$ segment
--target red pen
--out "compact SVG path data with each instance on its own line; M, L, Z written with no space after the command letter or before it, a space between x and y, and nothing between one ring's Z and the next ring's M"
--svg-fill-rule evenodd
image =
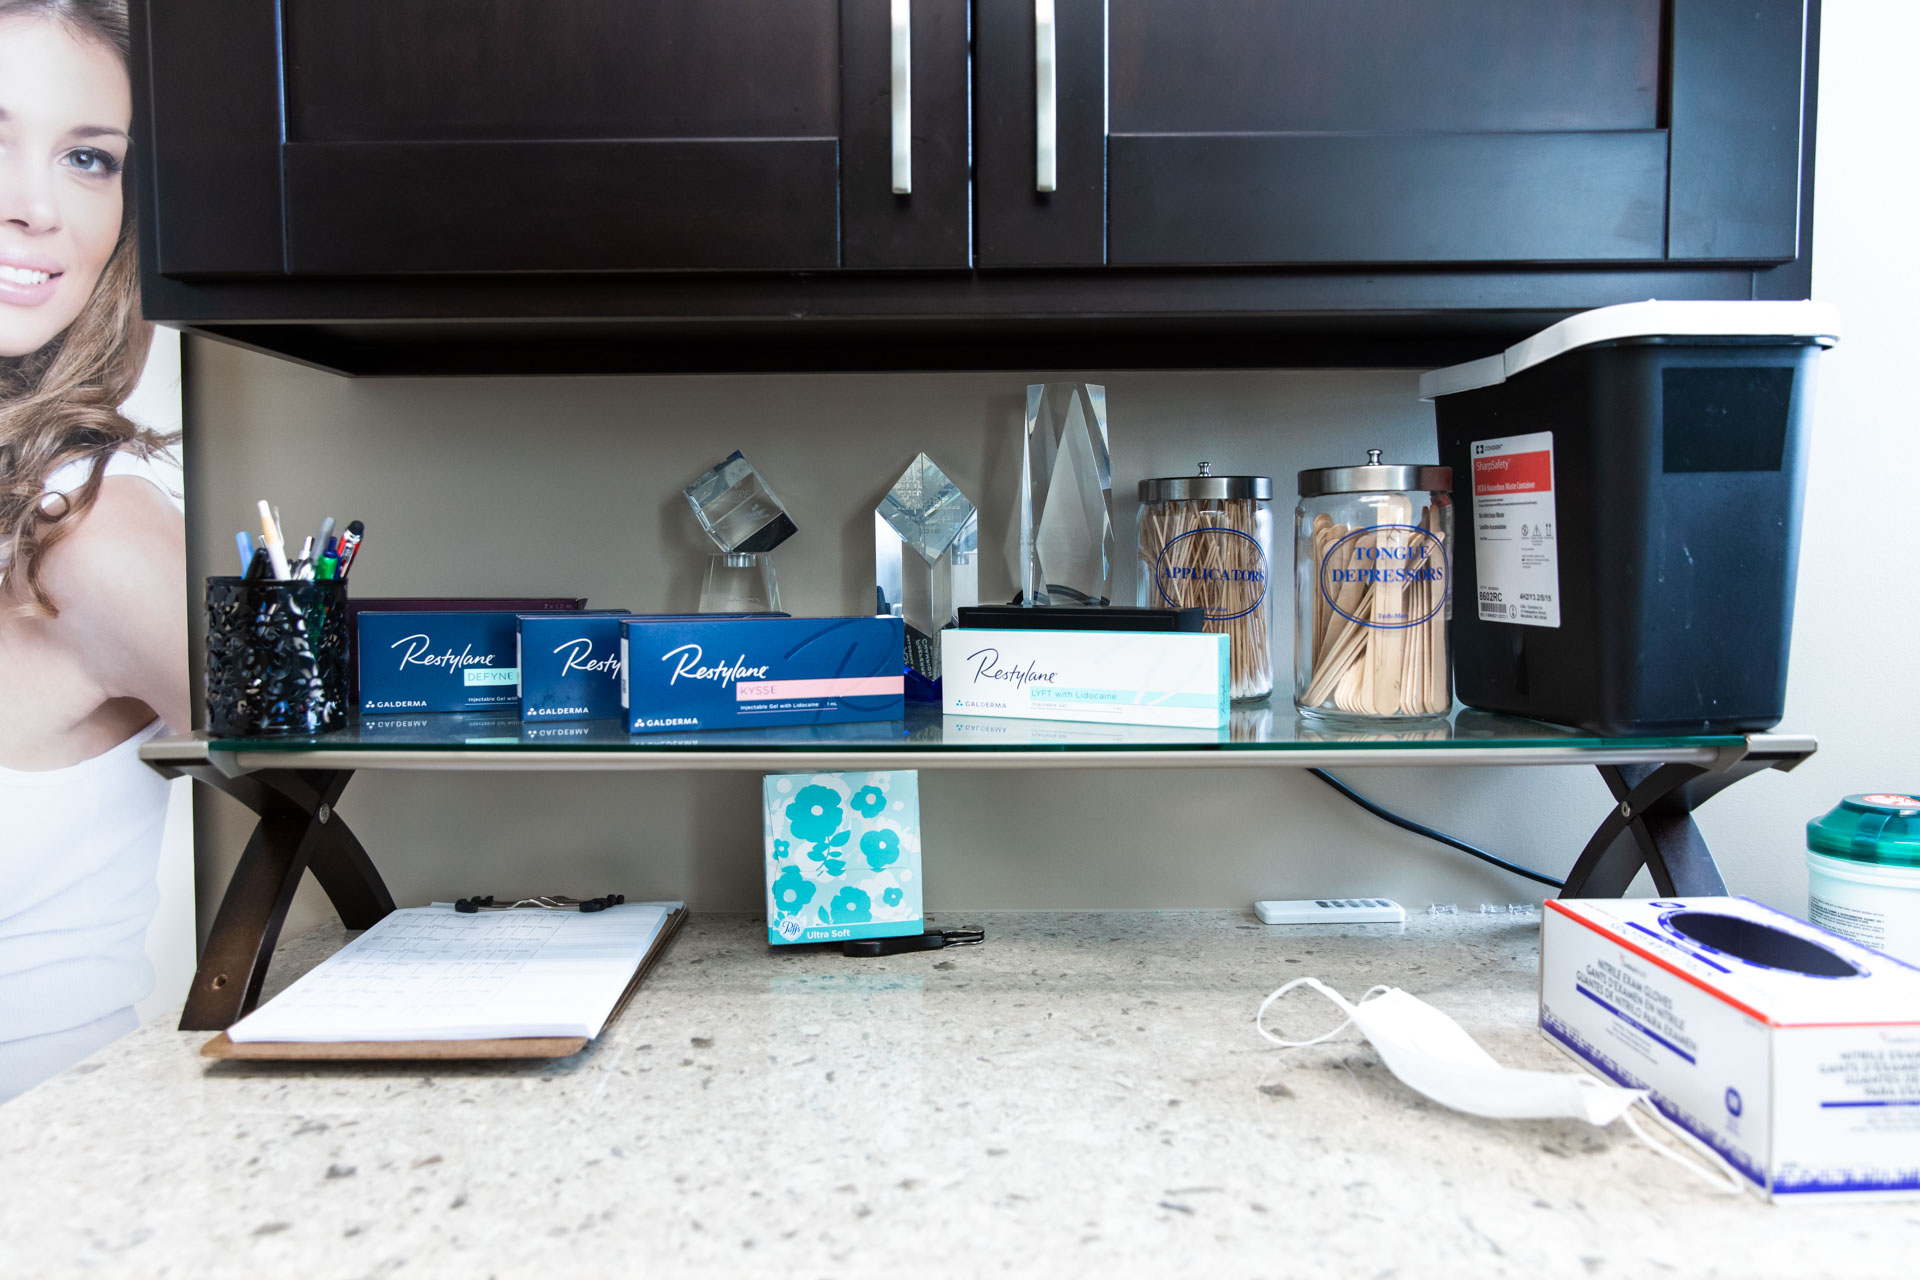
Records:
M364 539L365 528L362 521L354 520L347 527L345 533L340 536L339 543L337 576L341 578L346 577Z

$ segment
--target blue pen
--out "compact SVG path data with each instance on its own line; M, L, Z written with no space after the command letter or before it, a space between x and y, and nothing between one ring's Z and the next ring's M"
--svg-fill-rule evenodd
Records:
M241 563L240 572L244 576L253 558L255 548L249 534L244 531L238 531L236 535L236 545Z

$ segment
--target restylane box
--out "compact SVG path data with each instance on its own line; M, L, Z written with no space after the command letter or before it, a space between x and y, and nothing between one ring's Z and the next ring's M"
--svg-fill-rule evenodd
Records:
M359 705L362 713L476 711L518 706L520 694L517 661L518 615L509 611L424 612L361 610L356 617Z
M951 629L941 632L944 710L947 714L1136 724L1205 729L1225 727L1229 716L1229 638L1225 634L972 629Z
M621 619L629 614L627 610L598 610L575 613L527 613L518 615L517 661L522 719L530 720L618 718L622 711L619 694Z
M904 716L904 625L900 619L883 617L817 618L712 616L675 619L628 618L622 621L622 696L629 733L637 733L896 720Z
M1758 1192L1774 1200L1807 1202L1920 1195L1920 970L1745 898L1698 898L1682 900L1549 900L1542 918L1540 1024L1547 1037L1590 1069L1625 1087L1649 1090L1650 1100L1664 1115L1719 1152Z

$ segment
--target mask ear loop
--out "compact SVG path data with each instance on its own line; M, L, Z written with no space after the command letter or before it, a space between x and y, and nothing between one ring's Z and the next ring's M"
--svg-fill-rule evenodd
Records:
M1256 1029L1265 1039L1281 1047L1303 1047L1324 1042L1341 1033L1353 1020L1353 1006L1337 993L1315 977L1302 977L1290 981L1274 991L1262 1002L1256 1015ZM1311 987L1348 1013L1347 1018L1326 1033L1311 1039L1295 1041L1282 1039L1265 1029L1263 1023L1264 1015L1270 1006L1295 988L1303 985ZM1390 989L1384 985L1377 985L1366 992L1361 998L1361 1004Z
M1301 977L1288 982L1269 994L1258 1008L1255 1028L1265 1039L1281 1047L1304 1047L1324 1042L1338 1035L1352 1023L1354 1006L1315 977ZM1745 1183L1738 1172L1716 1151L1693 1135L1672 1124L1643 1095L1637 1105L1645 1106L1661 1128L1674 1136L1706 1162L1707 1168L1659 1142L1635 1119L1631 1111L1622 1112L1619 1117L1626 1127L1642 1144L1661 1157L1671 1161L1717 1189L1736 1195L1745 1194ZM1263 1026L1264 1015L1273 1004L1301 985L1312 988L1346 1011L1348 1016L1331 1030L1307 1040L1286 1040L1275 1035ZM1377 984L1361 997L1363 1003L1392 988Z
M1644 1096L1637 1104L1645 1107L1664 1131L1680 1139L1682 1143L1706 1161L1710 1168L1705 1168L1665 1145L1654 1141L1650 1133L1637 1122L1630 1109L1618 1117L1629 1131L1651 1150L1678 1165L1715 1188L1736 1195L1745 1194L1746 1182L1728 1161L1710 1146L1678 1126L1671 1123Z

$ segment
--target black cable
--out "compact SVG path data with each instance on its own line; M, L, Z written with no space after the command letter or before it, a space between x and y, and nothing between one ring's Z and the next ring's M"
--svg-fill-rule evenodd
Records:
M1391 824L1475 857L1506 871L1557 889L1565 888L1565 882L1517 865L1470 844L1398 815L1367 799L1323 769L1312 768L1307 771L1366 811Z

